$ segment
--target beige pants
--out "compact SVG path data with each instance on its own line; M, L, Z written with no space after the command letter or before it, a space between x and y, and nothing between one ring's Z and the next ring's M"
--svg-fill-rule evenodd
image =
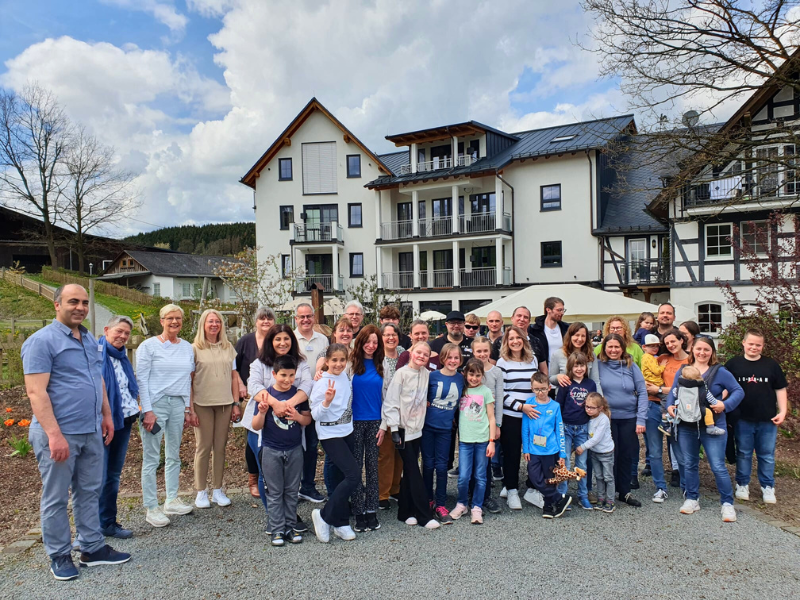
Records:
M209 465L209 459L213 453L212 472L212 489L218 489L222 488L225 459L225 452L231 421L232 404L218 406L201 406L195 405L194 409L199 419L199 427L195 427L196 447L194 466L194 480L196 491L206 490Z
M390 495L397 496L399 493L403 464L400 455L391 439L391 432L387 431L382 444L379 447L378 466L379 488L379 500L388 500Z

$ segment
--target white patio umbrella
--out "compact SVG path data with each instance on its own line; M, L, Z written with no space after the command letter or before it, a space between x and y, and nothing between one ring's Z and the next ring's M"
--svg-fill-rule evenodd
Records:
M344 308L344 304L341 299L334 297L324 302L323 307L326 314L335 315L333 316L343 315L345 311Z
M424 312L419 315L419 319L428 322L442 320L446 319L446 315L440 312L433 310L429 310Z

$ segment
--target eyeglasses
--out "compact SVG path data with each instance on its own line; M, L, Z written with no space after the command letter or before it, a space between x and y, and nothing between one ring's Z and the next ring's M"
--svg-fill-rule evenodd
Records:
M615 326L613 327L609 327L608 331L611 332L621 332L625 329L621 326Z
M478 325L465 325L465 327L466 329L475 330L479 329L480 326Z
M358 312L349 312L344 314L349 317L362 316L362 313Z
M304 316L306 315L302 316L296 316L297 320L311 320L314 318L313 315Z
M549 388L533 388L532 391L536 394L546 394L549 392Z
M598 410L601 408L598 406L593 406L585 405L585 409L588 410Z

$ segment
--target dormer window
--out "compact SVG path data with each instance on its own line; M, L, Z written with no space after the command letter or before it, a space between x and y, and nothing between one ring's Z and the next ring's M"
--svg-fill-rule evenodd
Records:
M557 136L550 141L550 143L557 143L570 141L576 138L578 134L573 134L569 135Z

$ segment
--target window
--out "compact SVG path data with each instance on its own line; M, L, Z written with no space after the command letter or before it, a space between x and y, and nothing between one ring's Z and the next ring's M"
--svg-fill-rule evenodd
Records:
M352 228L362 228L362 203L352 203L348 205L348 226Z
M290 273L292 269L291 264L291 256L286 254L281 254L281 275L283 279L288 278Z
M551 143L556 143L570 141L577 137L577 134L571 134L569 135L564 135L553 138L550 142Z
M361 155L347 155L347 178L361 178Z
M550 267L562 267L562 241L555 241L553 242L541 242L541 249L542 256L541 261L541 265L543 268Z
M742 223L740 229L742 245L747 247L758 254L767 254L769 249L769 227L767 221L749 221Z
M187 283L183 283L181 284L182 294L182 298L190 298L191 296L191 284Z
M291 158L280 158L279 161L279 181L289 181L293 179L292 160Z
M161 284L159 283L154 283L153 286L153 296L161 297Z
M561 184L551 185L541 186L541 211L557 210L561 210Z
M706 225L706 256L710 258L728 257L732 257L732 246L730 241L732 234L732 228L731 224L718 224L716 225Z
M294 210L293 206L279 206L280 214L279 218L280 222L280 230L287 230L291 227L289 226L294 223Z
M350 278L360 277L364 277L363 258L363 253L350 253Z
M702 333L716 333L720 331L722 326L722 305L717 303L698 304L698 325Z
M193 284L193 296L194 298L198 298L200 297L202 292L202 288L201 284L197 283Z
M302 143L303 177L303 194L337 194L336 142L321 142L319 143Z

